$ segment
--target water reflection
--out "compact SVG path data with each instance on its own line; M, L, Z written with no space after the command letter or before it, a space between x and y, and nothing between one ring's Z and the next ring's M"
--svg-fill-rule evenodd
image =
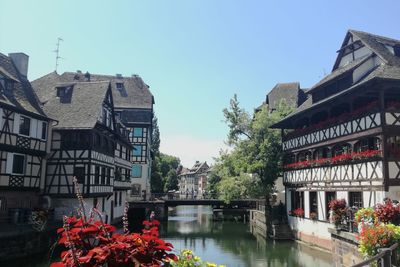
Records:
M324 267L331 266L331 255L327 253L313 249L295 242L289 241L281 241L277 242L269 241L259 237L254 237L250 232L248 224L231 222L212 222L212 211L210 207L202 206L181 206L171 210L169 214L169 220L166 228L165 239L174 244L177 250L188 248L194 250L196 254L206 260L232 267L255 266L299 267L318 266Z

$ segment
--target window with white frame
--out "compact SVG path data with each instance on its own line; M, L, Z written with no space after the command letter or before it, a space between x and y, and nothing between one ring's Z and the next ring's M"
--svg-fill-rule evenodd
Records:
M13 156L12 173L15 174L24 174L25 164L25 155L19 154L14 154Z
M30 118L24 116L20 116L19 129L19 134L27 136L31 135L30 134L30 126L31 122Z

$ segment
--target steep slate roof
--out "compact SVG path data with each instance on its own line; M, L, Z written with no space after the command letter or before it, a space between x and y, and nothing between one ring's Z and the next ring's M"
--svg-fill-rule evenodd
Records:
M283 100L289 105L296 108L303 102L305 98L303 90L300 89L300 84L297 82L293 82L289 83L277 83L271 91L267 94L266 101L268 105L270 110L276 109L281 100Z
M54 72L53 72L33 82L32 83L36 91L44 105L44 110L49 116L58 120L58 124L53 128L58 129L91 129L96 125L102 109L102 105L105 99L108 88L109 89L110 85L109 81L95 82L84 82L66 83L65 79ZM67 103L61 103L59 97L57 97L57 87L65 86L67 85L72 86L72 94L71 101Z
M109 75L90 74L90 81L110 81L113 94L113 99L115 108L134 108L151 109L154 102L153 96L149 90L149 86L145 84L141 77L134 75L131 77L121 77ZM76 72L64 72L61 76L64 80L69 81L85 81L85 74ZM117 89L116 84L118 83L123 83L123 89L121 90Z
M380 36L359 31L349 30L342 45L342 48L346 43L350 34L352 34L360 39L363 44L367 47L384 62L374 69L367 75L348 88L313 104L311 96L297 109L279 122L272 126L277 128L281 127L291 119L307 110L315 108L327 103L333 101L338 97L348 94L349 92L375 80L381 79L390 80L400 80L400 58L389 51L385 44L391 46L400 45L400 41L393 39ZM311 88L314 89L327 82L336 78L344 73L352 70L361 64L371 56L370 55L356 60L340 68L336 69L331 73L314 86ZM336 60L335 67L337 64L338 60ZM310 89L307 93L311 91Z
M41 108L38 99L33 90L31 85L27 79L27 78L20 74L16 67L14 65L10 57L0 53L0 73L9 79L14 80L14 85L12 90L3 90L3 92L0 92L0 104L4 104L16 108L22 112L26 112L37 115L44 119L48 119L47 117Z

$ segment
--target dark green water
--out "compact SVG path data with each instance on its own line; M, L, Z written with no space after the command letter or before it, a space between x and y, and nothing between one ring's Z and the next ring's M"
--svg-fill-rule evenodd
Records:
M182 249L186 248L192 250L204 260L225 265L228 267L264 267L268 266L279 267L320 267L331 266L331 255L322 251L316 250L292 241L278 241L280 242L266 241L260 237L254 237L250 232L249 225L241 222L214 222L211 220L212 214L211 208L206 206L180 206L170 210L168 224L162 226L161 233L165 239L173 244L177 253ZM0 263L0 267L43 267L48 266L48 255L18 261L14 261L11 263Z
M210 207L202 206L181 206L170 210L167 228L167 236L165 239L174 244L176 250L187 248L192 250L204 260L232 267L263 267L267 266L276 267L307 267L311 266L318 267L332 266L331 254L305 246L293 241L266 241L260 237L256 237L252 235L248 224L232 222L213 222L211 219L212 215L212 211Z

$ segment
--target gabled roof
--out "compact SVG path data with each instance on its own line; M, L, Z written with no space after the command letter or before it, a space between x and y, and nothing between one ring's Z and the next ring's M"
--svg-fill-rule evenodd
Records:
M115 108L132 108L151 109L154 103L154 99L151 93L147 84L146 85L140 76L134 75L131 77L114 76L110 75L88 74L90 75L90 81L110 81L111 87L113 94L113 99ZM82 81L83 83L87 79L83 73L79 72L64 72L61 76L65 81L76 82ZM117 89L117 83L122 83L123 85L122 89Z
M337 97L345 95L356 89L373 81L382 79L387 80L393 80L400 81L400 57L389 50L387 46L391 47L400 46L400 41L393 39L355 30L349 30L342 44L342 48L346 46L349 40L350 36L353 36L369 49L371 50L372 54L368 54L355 60L348 64L338 68L341 56L340 52L336 60L333 71L310 89L307 93L308 93L321 86L340 77L344 74L352 71L368 60L374 57L378 57L381 61L370 70L365 76L358 80L354 81L352 85L345 89L320 101L313 103L310 94L304 103L292 113L273 126L277 128L290 126L290 120L307 110L311 110L329 102L335 101Z
M32 82L33 86L44 106L43 108L46 114L55 119L58 120L58 124L53 128L58 129L91 129L95 127L101 112L103 103L105 100L107 92L110 88L110 84L109 81L96 82L78 82L66 84L66 81L56 73L54 72ZM57 97L57 87L68 86L72 86L72 95L71 100L67 103L61 103L59 97Z
M1 90L1 84L0 87L0 104L7 105L17 109L21 112L27 112L39 116L44 119L48 119L47 117L41 108L37 97L34 92L30 83L27 78L21 75L13 63L10 57L0 53L0 73L8 79L13 81L14 84L12 90Z
M399 57L395 56L385 45L392 46L400 45L400 41L398 40L373 34L361 31L354 30L350 29L347 33L342 44L341 49L346 46L349 40L352 36L356 39L358 39L367 47L384 61L384 63L391 65L400 65L400 61ZM341 52L340 51L333 67L333 71L338 68L341 56Z
M361 57L342 67L335 70L326 76L316 84L310 88L307 92L308 93L309 93L320 87L341 76L351 71L352 71L363 63L367 60L373 56L371 55L368 55Z
M271 91L267 94L266 99L266 104L268 104L269 109L272 110L276 109L278 105L282 100L286 102L289 106L296 108L305 100L304 91L300 89L300 85L299 82L292 82L290 83L277 83Z

